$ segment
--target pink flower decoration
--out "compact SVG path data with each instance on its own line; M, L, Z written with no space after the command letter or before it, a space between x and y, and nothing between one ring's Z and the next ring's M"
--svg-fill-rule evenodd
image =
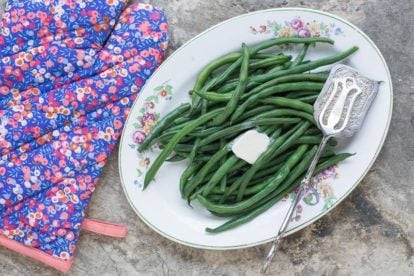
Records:
M303 28L299 30L298 31L298 37L300 37L304 38L309 37L311 36L311 32L307 29Z
M303 26L303 22L299 19L294 19L291 21L291 25L293 29L298 30L302 28Z
M132 138L135 143L140 144L145 140L146 136L146 134L142 131L138 130L133 133Z

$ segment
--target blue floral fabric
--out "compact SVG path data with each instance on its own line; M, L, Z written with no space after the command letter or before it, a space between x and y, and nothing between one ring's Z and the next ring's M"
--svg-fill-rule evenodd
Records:
M167 45L168 24L163 12L147 4L134 4L125 8L125 0L9 0L0 24L0 234L64 260L71 259L75 251L76 243L87 206L103 168L120 135L131 105L140 90L162 59Z

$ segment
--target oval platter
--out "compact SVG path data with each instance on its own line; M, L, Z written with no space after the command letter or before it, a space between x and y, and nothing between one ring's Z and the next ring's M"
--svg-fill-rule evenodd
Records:
M214 26L193 38L172 54L158 69L144 87L132 108L121 139L119 154L119 167L122 185L129 203L141 219L151 228L166 238L192 247L223 250L250 247L270 241L275 236L293 197L288 195L265 213L248 223L232 230L217 234L209 234L204 231L205 227L214 227L223 223L225 219L214 217L195 203L192 209L180 196L178 185L180 175L187 165L187 161L164 164L149 187L142 192L142 184L146 172L160 150L155 149L139 154L136 149L150 131L157 120L182 103L191 100L187 93L193 86L198 73L209 61L232 51L239 50L242 42L253 44L275 37L298 36L322 36L329 37L335 41L334 46L319 45L310 49L306 58L313 59L342 51L354 45L360 46L360 50L345 62L370 78L383 81L379 93L372 106L361 130L351 139L341 140L337 147L338 151L356 153L355 155L336 166L326 170L314 178L312 189L299 204L294 213L294 220L289 227L289 234L302 229L327 213L340 203L358 184L367 173L378 155L386 137L392 114L392 86L390 74L386 62L378 49L366 34L347 21L331 14L314 10L294 8L264 10L239 16ZM299 48L289 47L283 50L296 54Z

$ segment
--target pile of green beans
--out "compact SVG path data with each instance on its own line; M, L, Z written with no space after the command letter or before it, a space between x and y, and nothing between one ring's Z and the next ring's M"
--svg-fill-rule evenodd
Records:
M190 102L181 105L159 120L138 150L143 151L157 143L162 150L145 175L144 189L151 183L159 169L165 161L170 162L190 161L181 176L179 186L182 197L189 202L196 200L213 214L222 217L229 217L229 221L215 228L206 228L206 232L217 233L228 230L250 221L270 208L300 183L315 154L323 134L316 126L313 116L313 104L321 90L328 76L328 72L313 72L320 67L329 65L345 59L359 49L355 46L341 53L316 60L303 61L311 45L318 43L334 44L330 38L276 38L249 47L243 43L241 51L227 54L210 62L202 69L190 94ZM255 129L269 136L271 140L270 144L254 163L250 164L233 154L231 147L235 138L246 131ZM323 153L315 174L351 156L347 153L336 154L333 149L337 142L332 139ZM272 47L286 43L301 44L302 48L294 59L290 56L275 52Z

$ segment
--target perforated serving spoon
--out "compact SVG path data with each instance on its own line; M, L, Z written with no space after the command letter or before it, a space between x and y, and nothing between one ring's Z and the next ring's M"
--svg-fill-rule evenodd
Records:
M309 184L321 154L329 139L333 137L350 137L360 129L367 112L370 106L378 92L379 82L371 80L362 75L352 68L341 64L333 67L327 80L323 88L314 105L314 117L318 127L323 132L323 138L319 146L316 154L301 184L294 200L291 204L287 213L267 255L264 261L261 272L265 273L272 260L280 241L284 236L291 220L294 210L301 199L306 188Z

